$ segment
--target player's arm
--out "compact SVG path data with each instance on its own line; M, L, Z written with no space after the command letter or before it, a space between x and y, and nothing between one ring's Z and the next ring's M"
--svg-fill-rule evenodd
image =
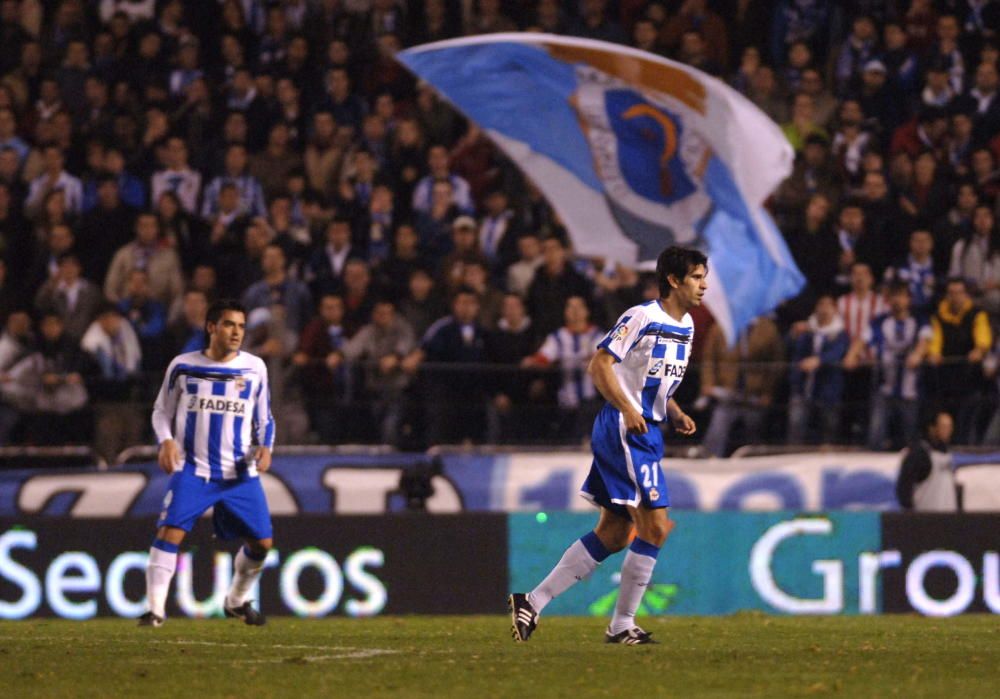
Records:
M275 424L270 407L270 396L268 376L266 366L262 360L259 368L261 379L255 398L255 407L254 426L257 445L255 452L256 467L259 473L265 473L271 466L271 455L275 438Z
M635 409L622 388L614 372L613 367L616 362L616 357L603 348L599 348L588 365L588 372L592 379L596 388L608 402L622 413L626 428L629 432L641 434L645 434L649 429L641 413Z
M154 404L152 415L152 426L159 446L158 463L160 467L165 473L170 474L180 465L180 449L174 438L174 422L180 395L181 383L178 379L171 384L171 379L176 363L175 359L167 368L160 390Z

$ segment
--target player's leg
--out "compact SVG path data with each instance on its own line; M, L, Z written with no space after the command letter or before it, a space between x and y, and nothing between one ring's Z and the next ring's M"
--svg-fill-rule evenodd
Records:
M249 625L264 625L265 619L247 598L263 571L267 555L273 545L272 526L266 498L259 477L226 484L224 495L214 510L214 523L217 536L222 539L242 538L245 542L235 556L232 582L224 603L224 611L227 616L239 618Z
M589 577L599 564L612 554L624 549L631 535L632 523L627 517L602 506L600 518L595 528L570 545L550 573L528 594L515 593L510 596L509 603L512 619L512 634L515 640L526 641L537 625L539 615L548 603L576 583Z
M156 536L150 549L146 572L148 606L150 610L140 618L140 625L159 626L165 618L165 605L170 585L176 569L179 547L196 520L212 503L212 484L182 471L172 475L163 503L163 507L157 526Z
M668 518L669 494L660 462L663 451L662 434L659 429L651 427L646 434L621 433L626 472L632 484L632 499L626 504L628 513L635 526L636 534L622 563L620 589L613 617L606 633L606 642L632 645L652 642L649 635L635 624L635 614L650 581L659 551L674 525Z
M651 579L659 552L674 524L668 517L668 510L664 508L652 508L642 504L628 509L635 523L636 536L630 545L622 566L620 588L613 617L608 630L608 641L630 643L648 642L648 635L641 631L635 622L635 614Z
M268 553L273 545L273 538L255 539L247 538L244 545L239 549L234 560L234 571L231 585L226 597L224 606L227 616L242 618L248 625L261 625L265 622L263 615L252 607L247 598L262 573Z
M625 548L631 534L632 524L629 519L606 508L602 508L597 526L572 544L546 578L533 590L526 597L539 614L549 602L577 582L586 578L609 556Z

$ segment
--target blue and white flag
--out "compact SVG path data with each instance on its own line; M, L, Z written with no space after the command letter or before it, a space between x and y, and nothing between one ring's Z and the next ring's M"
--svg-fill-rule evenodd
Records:
M710 256L708 305L731 341L753 319L799 291L804 281L773 222L760 205L790 172L794 153L778 127L752 103L721 82L694 69L645 52L603 42L533 33L510 33L444 41L411 48L396 55L401 62L480 126L541 190L566 225L578 254L604 257L634 265L653 262L661 250L672 243L700 247Z

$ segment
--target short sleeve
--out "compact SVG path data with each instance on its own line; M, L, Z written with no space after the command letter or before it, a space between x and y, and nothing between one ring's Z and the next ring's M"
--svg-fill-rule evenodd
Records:
M561 358L556 333L550 333L547 337L537 353L550 363L558 361Z
M638 308L633 308L625 313L597 345L597 349L603 349L613 356L617 361L621 362L640 337L643 330L647 323L646 315Z

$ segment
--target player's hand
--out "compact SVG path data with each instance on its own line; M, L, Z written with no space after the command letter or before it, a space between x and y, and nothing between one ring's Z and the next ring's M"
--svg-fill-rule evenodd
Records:
M161 443L158 455L158 464L162 471L169 475L172 474L180 463L180 457L177 443L172 439L168 439Z
M629 433L638 434L646 434L648 431L648 426L645 420L641 414L633 409L630 409L623 413L623 417L626 429Z
M255 454L256 466L258 473L265 473L270 469L272 457L270 448L261 446L256 448Z
M683 435L691 435L695 433L696 429L696 425L693 419L685 413L681 411L677 411L670 418L672 425L677 432Z

